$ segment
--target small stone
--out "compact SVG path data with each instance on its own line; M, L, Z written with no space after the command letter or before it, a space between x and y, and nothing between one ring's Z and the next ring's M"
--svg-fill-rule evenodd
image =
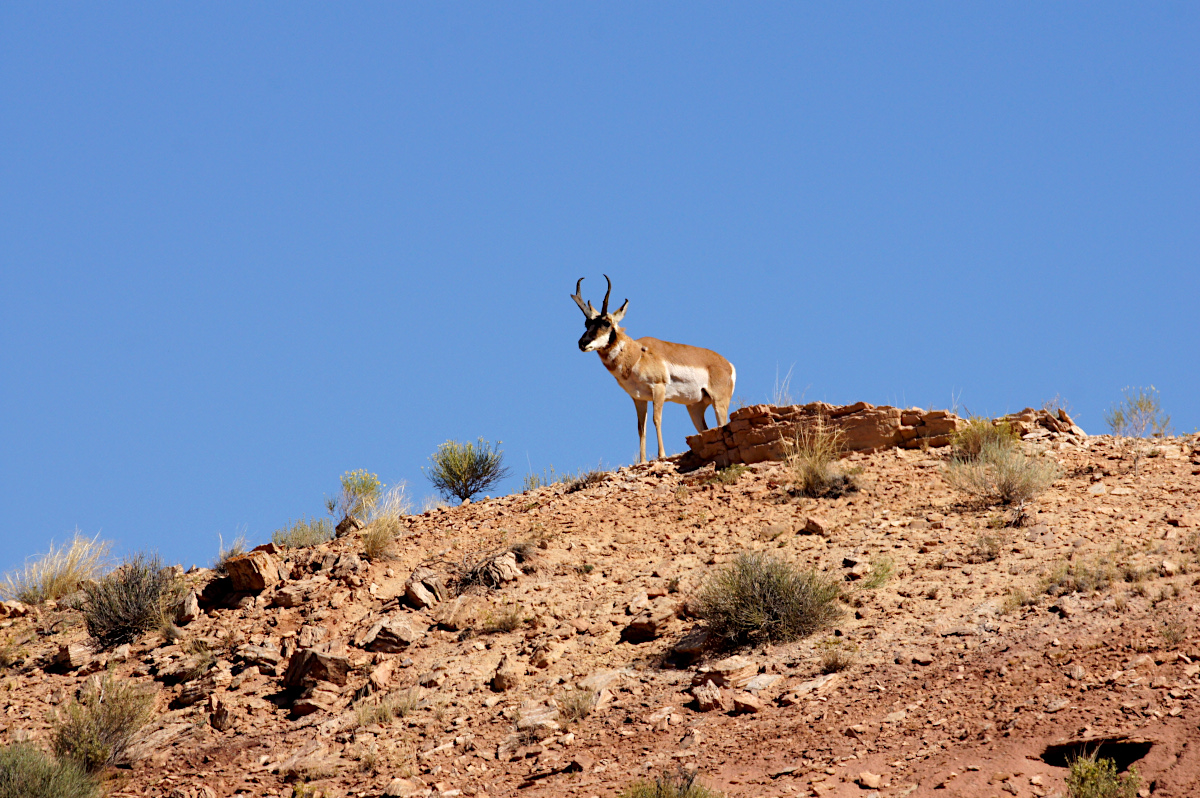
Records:
M693 687L691 691L695 699L699 711L705 712L725 709L725 703L720 689L711 681L707 681L702 685Z
M498 693L518 688L524 677L524 668L514 661L510 661L510 657L506 654L502 658L491 680L491 688Z
M757 713L761 711L765 708L765 704L758 698L749 692L737 692L732 695L733 708L735 713Z
M388 798L410 798L417 795L426 793L427 789L424 785L409 779L396 777L392 779L385 788L382 794Z
M883 780L881 775L873 773L869 771L861 771L856 778L856 782L862 789L871 789L876 790L880 789Z
M814 534L822 536L827 536L830 527L826 521L816 516L807 516L802 532L806 534Z

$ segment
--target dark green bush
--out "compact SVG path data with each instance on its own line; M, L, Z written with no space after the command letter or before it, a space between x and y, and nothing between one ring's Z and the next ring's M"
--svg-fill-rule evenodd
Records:
M102 793L99 787L76 762L57 760L32 745L20 743L0 747L0 798L97 798Z
M837 602L843 592L838 582L812 569L802 571L791 564L762 553L745 553L705 581L697 596L697 608L700 616L708 622L710 633L727 648L767 641L786 641L809 635L832 623L841 614Z
M477 443L450 441L444 442L430 458L431 464L426 473L435 489L447 497L453 496L461 500L469 499L490 488L509 475L509 469L503 465L503 452L498 447L499 443L494 445L480 438Z
M697 780L698 773L680 769L674 772L667 772L652 781L646 780L639 780L625 789L619 794L619 798L721 798L721 794L699 784Z
M158 627L165 612L179 598L180 580L168 570L163 568L160 558L139 553L126 560L121 566L97 582L84 584L82 609L88 631L99 648L110 648L134 640L144 632Z
M55 753L61 760L73 762L88 772L93 772L120 760L133 736L151 717L154 700L153 696L143 692L137 684L116 679L110 672L99 683L93 682L86 687L79 698L68 705L55 721L53 731L53 746Z

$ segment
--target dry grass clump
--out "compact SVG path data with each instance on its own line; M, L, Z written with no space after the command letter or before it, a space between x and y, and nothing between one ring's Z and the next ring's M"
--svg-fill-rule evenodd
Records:
M1162 411L1158 390L1152 385L1147 388L1124 388L1122 401L1113 405L1103 416L1113 435L1123 439L1123 446L1133 458L1134 475L1138 473L1141 457L1148 455L1154 456L1154 451L1147 452L1139 440L1148 437L1163 437L1171 433L1170 416Z
M467 500L492 487L508 476L510 472L503 464L503 452L498 448L499 442L493 444L486 441L481 437L477 443L452 441L447 441L439 446L438 450L430 457L431 466L426 470L427 477L438 492L447 497L453 496L461 500Z
M837 638L833 638L822 642L819 646L821 653L820 661L821 673L826 674L837 673L845 670L852 666L857 659L858 650L856 645Z
M721 798L721 793L711 790L697 782L698 774L681 768L677 771L664 773L653 781L645 780L638 780L620 792L617 798Z
M972 416L950 436L951 456L964 461L978 460L987 446L992 445L1015 448L1020 440L1015 429L1007 422L996 423L986 417Z
M10 635L0 640L0 672L12 667L23 661L27 653L22 644L29 640L19 641L14 637Z
M877 589L887 583L894 574L895 568L893 560L885 555L871 561L870 570L859 584L861 589Z
M582 688L577 688L564 692L557 700L557 704L560 718L568 723L581 721L589 715L595 707L597 696L593 691Z
M562 480L565 485L564 493L572 493L601 484L607 479L608 473L600 468L594 469L582 470L577 474Z
M372 562L376 562L391 558L394 554L393 546L401 531L401 525L398 519L390 518L382 518L372 522L360 536L363 546L365 556Z
M75 762L54 759L41 750L26 742L0 747L0 798L97 798L102 794L99 785Z
M730 485L735 484L738 480L749 468L743 464L733 464L725 468L716 470L713 474L702 481L701 484L719 484Z
M495 612L489 611L482 624L481 631L486 634L505 633L514 631L521 626L525 619L522 607L518 602L499 609Z
M835 620L841 613L836 603L843 593L838 583L813 569L801 571L791 564L762 553L743 553L731 564L710 577L699 590L697 597L698 614L707 621L713 637L729 648L766 641L786 641L811 634Z
M1020 504L1030 500L1047 488L1062 475L1062 468L1050 458L1028 455L1018 447L994 441L985 442L979 456L971 460L954 457L943 469L943 477L954 488L989 503Z
M1085 757L1081 756L1070 761L1067 780L1068 796L1072 798L1136 798L1140 788L1140 778L1136 768L1132 767L1126 774L1118 775L1114 760L1107 758L1097 759L1097 752L1093 751L1092 755Z
M57 547L52 542L46 554L27 562L22 569L8 573L0 584L0 599L15 600L28 604L38 604L48 600L56 600L75 592L83 582L98 578L108 566L111 549L111 544L96 537L88 539L77 530L69 544Z
M793 480L800 494L815 498L834 498L856 489L852 477L837 466L837 461L842 452L844 435L840 429L828 425L822 417L811 423L800 426L792 439L787 442L786 462L792 473Z
M971 551L968 556L969 561L977 563L992 562L999 558L1004 544L1003 538L992 535L980 534L972 545Z
M1055 566L1043 579L1041 585L1041 592L1055 597L1073 593L1092 593L1108 587L1116 575L1113 565L1101 558L1093 560L1082 560L1072 563L1062 562Z
M365 726L374 724L385 725L390 723L396 718L402 718L416 710L420 700L419 687L392 692L377 698L366 698L355 705L355 716L359 726Z
M285 548L306 548L330 541L334 538L334 530L331 522L327 519L306 518L302 518L274 532L272 536L272 541L275 545Z
M180 586L178 578L170 571L163 568L160 558L139 553L129 558L118 568L98 581L83 584L83 599L81 607L88 632L99 648L110 648L136 639L141 633L158 627L165 612L179 598Z
M133 736L151 719L155 697L142 691L137 684L117 679L109 672L103 679L90 681L77 700L72 701L53 723L52 739L54 752L61 759L74 762L89 773L120 761Z
M213 570L222 575L226 574L226 565L231 560L247 553L248 549L248 544L244 535L238 535L227 549L223 543L223 539L219 534L219 541L218 554L212 565Z

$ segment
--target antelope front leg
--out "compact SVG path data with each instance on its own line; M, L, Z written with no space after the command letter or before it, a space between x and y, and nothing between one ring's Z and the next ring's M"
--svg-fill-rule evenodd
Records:
M634 399L637 415L637 421L639 437L639 463L646 463L646 433L647 405L647 401L641 401Z
M658 452L657 457L660 459L665 457L665 450L663 442L662 429L662 411L665 400L665 386L661 385L655 385L653 392L653 415L657 438Z

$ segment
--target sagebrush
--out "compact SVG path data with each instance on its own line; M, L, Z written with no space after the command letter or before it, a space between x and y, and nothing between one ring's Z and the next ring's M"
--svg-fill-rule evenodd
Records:
M40 749L27 743L0 746L0 798L97 798L103 793L98 785L75 761L55 759Z
M334 538L334 529L329 519L302 518L274 532L272 536L272 541L275 545L285 548L306 548L330 541Z
M361 523L371 514L383 494L384 485L375 474L362 469L345 472L340 479L340 488L338 496L326 499L327 510L335 516L340 515L343 520L351 519Z
M1014 447L1021 441L1016 431L1008 422L994 422L986 417L971 416L956 430L951 434L950 441L951 456L961 460L970 461L979 459L985 448L991 445L1006 447Z
M169 570L164 568L159 557L138 553L129 558L119 567L96 582L84 583L82 609L87 630L99 648L109 648L135 640L141 633L159 627L163 615L180 599L180 580Z
M1062 476L1062 468L1049 457L1026 454L1021 448L993 440L985 442L978 457L971 459L953 458L943 469L943 477L952 487L987 503L996 504L1021 504L1034 498Z
M721 794L706 787L699 783L697 772L680 769L675 771L665 773L653 780L638 780L619 793L619 798L721 798Z
M438 450L429 457L431 464L426 470L426 474L436 490L446 497L455 497L461 500L470 499L497 484L511 473L503 463L503 451L498 448L500 442L493 444L480 437L476 443L469 442L447 441L439 446Z
M842 453L844 435L840 429L830 425L821 417L812 422L799 426L791 439L787 440L786 462L791 472L797 490L803 495L815 498L834 498L855 489L853 478L838 467L837 461Z
M155 697L144 692L138 684L119 679L109 672L102 679L90 681L77 699L72 701L56 718L53 725L52 740L54 752L61 759L74 762L87 772L93 772L120 761L134 735L151 719Z
M843 591L837 582L813 569L801 570L786 562L763 553L743 553L731 564L721 569L702 585L696 599L698 614L708 622L710 634L727 648L767 641L786 641L809 635L832 623L842 613L837 603Z
M1068 796L1072 798L1136 798L1140 788L1140 778L1136 768L1130 768L1128 773L1118 774L1114 760L1107 758L1097 758L1097 752L1093 751L1091 755L1078 757L1069 762L1069 773L1067 778Z
M0 585L0 599L15 600L30 604L39 604L45 601L59 599L74 593L83 582L98 578L109 564L111 545L108 541L100 541L98 536L89 539L77 530L69 543L56 547L52 542L47 553L29 561L20 569L6 574Z

